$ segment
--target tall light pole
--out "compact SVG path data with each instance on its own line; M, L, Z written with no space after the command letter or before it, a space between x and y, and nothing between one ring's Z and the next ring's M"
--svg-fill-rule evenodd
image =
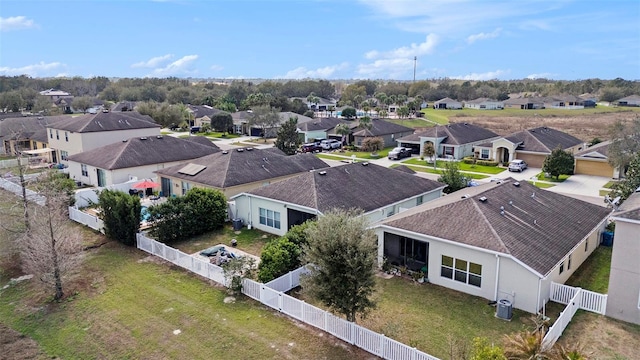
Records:
M414 56L414 66L413 77L413 81L415 84L416 76L416 70L417 60L417 56Z

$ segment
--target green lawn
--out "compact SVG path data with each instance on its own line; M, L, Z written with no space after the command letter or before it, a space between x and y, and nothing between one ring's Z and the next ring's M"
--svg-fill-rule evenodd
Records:
M603 188L610 189L612 188L614 184L618 183L618 181L612 180L608 182L604 185L603 184Z
M579 109L572 110L564 109L555 109L551 108L530 110L516 109L490 110L481 110L465 108L461 110L439 110L429 109L433 112L440 112L448 113L449 120L457 122L464 121L456 118L473 117L575 117L595 114L612 113L640 113L640 109L636 108L626 108L599 106L595 108Z
M417 128L423 128L435 126L433 122L425 121L424 119L418 118L413 118L411 119L389 119L385 120L399 125L400 125L416 129Z
M545 189L550 188L555 186L555 184L554 184L543 182L536 181L535 183L532 181L527 181L530 183L534 185L539 188Z
M611 190L601 189L599 191L599 196L602 196L603 197L610 194L611 192Z
M299 326L287 318L245 297L240 297L233 303L224 303L227 293L192 274L155 260L147 261L145 253L110 242L91 255L81 273L82 278L78 294L60 304L40 302L27 281L0 291L0 321L36 341L50 358L71 359L197 359L206 358L261 359L276 358L299 359L360 359L371 358L368 354L337 341L329 336L318 336L318 331ZM0 279L3 285L7 279Z
M612 247L599 246L589 257L574 273L567 281L566 284L569 285L600 293L608 293L608 288L612 251ZM595 246L597 244L588 244L591 246Z
M384 149L377 152L377 156L372 156L371 152L357 151L348 151L340 152L339 154L343 156L351 157L352 155L356 155L357 158L364 159L374 159L386 157L388 156L389 151L390 151L395 147L389 147Z
M440 125L444 125L449 124L449 118L450 112L446 110L437 110L429 108L428 109L424 109L420 111L425 115L425 118L432 122L436 123Z
M557 183L563 182L571 176L569 175L560 175L557 179L553 177L546 177L544 172L542 172L536 175L536 176L538 180Z
M457 164L460 171L464 171L481 173L490 174L498 174L504 172L506 168L495 166L490 166L467 164L458 160ZM427 163L426 160L421 160L418 158L412 158L403 162L404 164L408 164L428 166L433 166L433 163ZM445 168L446 161L437 160L435 165L439 168Z
M418 166L408 165L404 164L407 162L403 162L405 163L400 163L392 165L391 168L398 167L396 166L404 165L413 170L418 172L422 172L436 174L442 175L442 170L440 169L433 169L433 167ZM460 172L463 174L468 178L477 180L480 179L484 179L490 176L484 175L483 175L465 172Z
M180 241L169 245L191 255L192 254L218 244L230 245L231 239L236 239L238 249L257 256L261 255L262 250L266 243L277 236L265 233L259 230L253 229L250 230L245 227L238 231L234 231L231 224L225 224L224 228L195 237L191 239Z

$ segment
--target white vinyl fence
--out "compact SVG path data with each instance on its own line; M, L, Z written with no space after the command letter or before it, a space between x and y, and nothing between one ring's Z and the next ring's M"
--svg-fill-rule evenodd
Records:
M7 180L3 178L0 178L0 188L2 188L13 193L18 196L22 197L22 186L11 181ZM25 189L27 200L34 202L41 206L45 206L46 199L45 197L30 189Z
M286 294L283 292L299 286L301 275L308 271L304 266L266 284L261 283L248 279L244 279L242 293L249 297L258 301L265 305L292 317L322 330L379 357L395 360L440 360L435 357L370 330L351 322L345 320L326 311L304 302ZM169 261L179 266L227 286L222 268L204 261L158 242L141 234L137 234L137 247L140 249Z
M135 183L139 182L137 178L131 180L124 183L109 185L111 186L83 189L77 190L75 194L75 205L80 208L86 207L99 202L98 199L98 194L102 189L117 190L127 193Z
M0 160L0 169L16 167L18 166L18 162L19 160L17 158L15 159ZM29 161L27 158L22 158L20 162L22 166L23 165L28 165Z
M104 223L99 217L91 215L78 209L74 207L69 207L68 210L70 219L77 222L89 227L100 232L104 233Z
M604 315L606 310L607 295L597 293L579 288L569 286L552 282L551 289L550 300L567 305L565 309L561 312L559 317L549 329L544 338L543 343L546 348L551 348L562 334L564 330L568 325L579 308Z

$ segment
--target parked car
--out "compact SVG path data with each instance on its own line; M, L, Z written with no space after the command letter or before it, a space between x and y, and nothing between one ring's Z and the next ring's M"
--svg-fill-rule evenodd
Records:
M310 143L306 143L301 146L301 152L305 153L312 152L320 152L322 151L322 147L318 144L314 142Z
M508 169L511 172L515 171L520 172L521 172L527 169L527 164L525 161L521 160L514 160L509 164Z
M326 140L322 140L320 144L320 146L325 150L338 149L342 146L342 143L338 140L332 139L328 139Z
M398 160L406 157L410 157L411 155L411 149L410 149L403 147L397 147L393 149L388 153L388 159L393 160Z

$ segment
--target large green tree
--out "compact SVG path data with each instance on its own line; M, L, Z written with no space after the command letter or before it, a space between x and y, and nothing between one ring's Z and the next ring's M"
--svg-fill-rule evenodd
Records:
M292 155L297 152L298 148L301 144L301 139L297 131L297 117L290 117L289 120L280 126L275 144L276 147L281 150L288 155Z
M612 187L613 193L613 197L621 196L622 201L626 199L638 189L640 188L640 152L638 152L631 161L626 172L626 177L622 180L616 183Z
M269 242L264 248L261 254L261 260L258 267L258 280L264 283L268 282L289 272L296 269L300 266L300 258L301 250L299 246L293 243L286 237L280 237Z
M607 152L608 160L611 165L617 168L626 167L630 162L634 155L640 152L640 116L636 115L634 118L626 121L618 120L611 125L609 129L609 134L612 140Z
M270 108L269 106L259 106L253 108L251 114L248 119L249 125L258 127L262 130L261 133L266 142L266 138L270 136L270 130L278 125L280 121L280 117L277 109Z
M230 113L226 112L220 112L212 115L211 120L211 127L216 131L225 133L230 132L233 127L233 119Z
M572 153L568 151L566 151L559 147L558 147L552 151L551 154L546 157L543 164L542 171L550 174L554 178L558 179L560 175L565 175L572 174L574 169L574 157Z
M139 230L141 218L141 206L139 198L120 191L106 189L101 191L98 198L101 209L100 216L104 224L105 235L110 238L131 246L135 245L136 238L136 234Z
M86 113L87 110L93 106L94 100L92 97L88 96L83 96L81 97L77 97L72 100L71 106L76 110Z
M459 170L457 162L451 161L445 161L445 168L442 173L442 175L437 180L448 185L443 191L448 194L464 188L467 186L467 181L463 174Z
M372 296L375 290L375 275L376 269L377 239L373 230L369 228L368 220L361 211L331 210L318 219L316 225L307 229L307 243L303 248L305 261L314 265L309 267L311 273L302 279L303 289L326 306L346 316L347 321L355 322L357 316L365 316L369 310L376 306Z
M353 119L357 117L357 113L355 108L351 107L346 107L348 108L343 109L341 113L341 116L345 118L350 120Z

